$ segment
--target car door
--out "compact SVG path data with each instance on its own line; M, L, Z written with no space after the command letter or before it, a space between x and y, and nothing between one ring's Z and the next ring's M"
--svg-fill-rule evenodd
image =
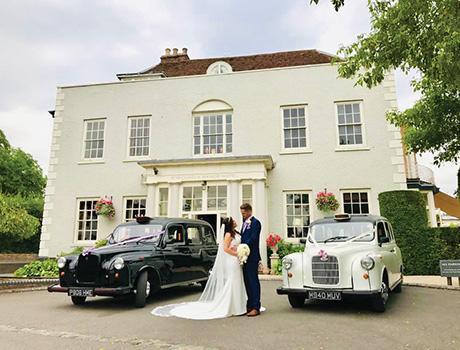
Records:
M207 277L207 271L205 268L203 260L203 253L204 243L202 238L203 236L202 229L203 231L203 226L199 224L191 224L187 224L186 229L187 245L189 249L190 253L191 266L189 280L203 279Z
M394 255L394 284L402 278L402 266L403 264L401 251L396 242L393 230L391 224L385 220L384 224L387 231L390 237L391 243L392 243L392 247L391 251Z
M168 275L166 279L166 284L174 284L183 282L188 280L190 272L190 267L191 265L189 248L186 244L186 238L184 226L181 224L173 223L166 226L166 234L164 235L162 244L163 248L163 253Z
M396 258L394 249L395 243L391 242L391 238L383 221L378 221L376 227L377 237L379 245L380 254L381 254L383 258L383 262L387 269L388 278L389 286L393 285L395 281L395 272Z

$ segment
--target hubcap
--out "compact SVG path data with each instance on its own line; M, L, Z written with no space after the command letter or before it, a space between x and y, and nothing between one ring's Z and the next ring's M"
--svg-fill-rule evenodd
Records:
M151 282L147 281L146 286L146 294L147 298L149 296L151 287L150 288L150 283Z
M385 282L382 282L381 289L381 297L384 303L386 303L388 299L389 295L388 288Z

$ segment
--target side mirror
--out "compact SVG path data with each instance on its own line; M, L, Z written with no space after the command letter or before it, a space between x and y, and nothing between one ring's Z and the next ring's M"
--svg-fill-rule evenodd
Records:
M298 241L302 244L306 244L307 240L306 238L302 238Z

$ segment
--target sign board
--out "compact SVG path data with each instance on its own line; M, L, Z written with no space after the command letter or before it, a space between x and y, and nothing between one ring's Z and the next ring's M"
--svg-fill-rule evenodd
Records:
M440 260L440 275L443 277L460 277L460 260Z

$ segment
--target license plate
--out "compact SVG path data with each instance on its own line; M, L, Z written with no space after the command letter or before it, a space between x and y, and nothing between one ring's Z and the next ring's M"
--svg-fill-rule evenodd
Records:
M342 298L342 294L341 292L333 291L308 291L308 297L309 299L326 300L341 300Z
M93 289L85 288L70 288L68 294L69 296L88 297L92 297L94 296L94 292Z

